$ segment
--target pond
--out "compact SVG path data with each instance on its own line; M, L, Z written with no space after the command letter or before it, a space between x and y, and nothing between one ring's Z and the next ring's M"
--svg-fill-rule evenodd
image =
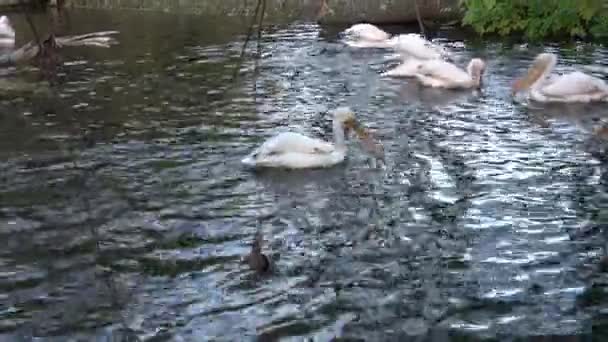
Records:
M259 41L252 39L242 65L239 58L246 28L243 23L192 16L132 12L70 11L64 34L118 29L120 45L107 49L73 48L65 51L56 86L37 81L37 72L31 68L14 69L6 77L20 86L2 92L0 106L0 340L157 341L312 340L370 340L477 341L559 336L571 341L608 337L608 303L605 292L608 281L603 264L608 201L606 142L591 132L608 114L604 105L543 106L513 102L509 90L515 76L522 74L536 54L547 50L559 54L558 72L608 62L608 48L588 43L537 46L463 36L452 29L439 30L435 38L452 50L459 65L474 57L484 58L488 65L482 93L423 90L413 81L386 79L378 75L398 62L388 50L349 48L339 41L339 28L301 22L268 25L259 42L262 58L254 63ZM325 170L251 172L240 165L241 158L268 137L287 128L331 140L330 110L349 105L384 144L387 165L375 165L355 141L351 142L346 163ZM264 250L273 260L272 274L255 275L243 261L258 230L264 234ZM19 41L28 40L28 26L16 17Z

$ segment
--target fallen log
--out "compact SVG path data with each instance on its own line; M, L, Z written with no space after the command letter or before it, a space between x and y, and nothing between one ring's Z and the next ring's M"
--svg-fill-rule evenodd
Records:
M116 31L100 31L102 32L97 32L74 36L55 37L51 35L42 43L34 42L30 42L18 49L11 51L0 56L0 67L11 66L29 61L35 59L41 52L41 47L47 45L52 45L56 48L59 48L73 46L91 46L107 48L118 43L118 41L112 36L120 32Z

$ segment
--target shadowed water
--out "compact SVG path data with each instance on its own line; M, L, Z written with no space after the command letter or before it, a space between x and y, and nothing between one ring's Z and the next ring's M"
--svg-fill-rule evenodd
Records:
M607 336L606 276L600 265L605 240L602 229L608 220L605 142L591 131L608 113L604 105L527 106L511 101L510 84L540 51L559 53L559 72L583 65L607 63L608 50L598 45L530 46L457 37L444 30L438 40L451 48L462 66L472 57L484 58L488 65L482 93L428 90L411 81L379 78L379 74L396 63L389 51L351 49L340 43L334 30L305 23L269 26L260 42L262 57L255 69L256 40L252 42L234 82L245 27L195 16L71 11L67 32L119 29L121 45L110 49L72 49L66 52L57 87L38 82L35 70L20 69L7 76L17 85L0 97L0 340L15 341L41 337L51 340L147 340L154 341L343 339L445 341L503 340L536 336L569 336L569 342ZM287 128L331 140L330 109L348 104L385 145L387 166L377 167L353 140L346 163L326 170L250 172L240 165L240 159L266 138ZM260 228L274 265L271 275L257 276L242 260Z

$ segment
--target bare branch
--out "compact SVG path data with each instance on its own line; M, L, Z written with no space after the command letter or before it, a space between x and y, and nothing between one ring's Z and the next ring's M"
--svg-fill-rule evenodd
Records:
M414 0L414 7L416 15L417 20L420 28L420 33L426 38L428 38L425 33L425 30L420 11L418 4L418 0Z
M258 25L258 45L258 54L257 58L261 58L261 48L262 34L263 22L265 14L266 4L266 0L261 0L262 2L262 6L261 13Z
M118 41L110 35L115 35L119 33L119 31L100 31L102 32L97 32L80 35L76 36L58 37L56 38L56 42L58 47L70 46L95 46L100 47L107 48L118 43Z
M239 58L239 62L235 68L231 82L231 83L235 81L238 75L239 70L240 70L247 46L251 38L255 24L262 2L262 0L258 0L251 22L249 26L246 38L243 44Z
M42 43L40 39L40 37L36 28L32 20L28 10L27 9L23 12L25 12L25 17L28 24L34 36L35 41L38 46L41 51L42 49ZM20 1L22 7L25 9L27 5L24 0Z

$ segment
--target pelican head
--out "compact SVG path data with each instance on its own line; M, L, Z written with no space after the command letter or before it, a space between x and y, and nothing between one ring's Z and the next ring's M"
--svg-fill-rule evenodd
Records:
M479 90L482 86L482 76L484 73L486 68L486 64L485 63L482 59L478 58L473 58L469 63L467 67L467 70L469 74L475 83L475 84Z
M365 129L361 126L356 117L353 111L348 107L339 107L333 111L333 116L335 122L340 124L344 129L345 133L348 133L351 129L360 137L366 135Z
M333 110L333 115L334 119L343 124L345 124L348 122L352 121L356 121L355 115L353 111L348 107L340 107Z
M384 161L384 150L382 145L377 141L370 134L360 123L356 118L354 113L349 107L341 107L333 110L334 120L341 124L344 128L345 133L348 133L351 129L361 141L365 150L372 153L377 158Z
M539 79L554 67L558 58L554 54L550 53L540 53L534 60L531 67L528 70L525 76L515 81L512 87L512 93L513 95L530 87Z

